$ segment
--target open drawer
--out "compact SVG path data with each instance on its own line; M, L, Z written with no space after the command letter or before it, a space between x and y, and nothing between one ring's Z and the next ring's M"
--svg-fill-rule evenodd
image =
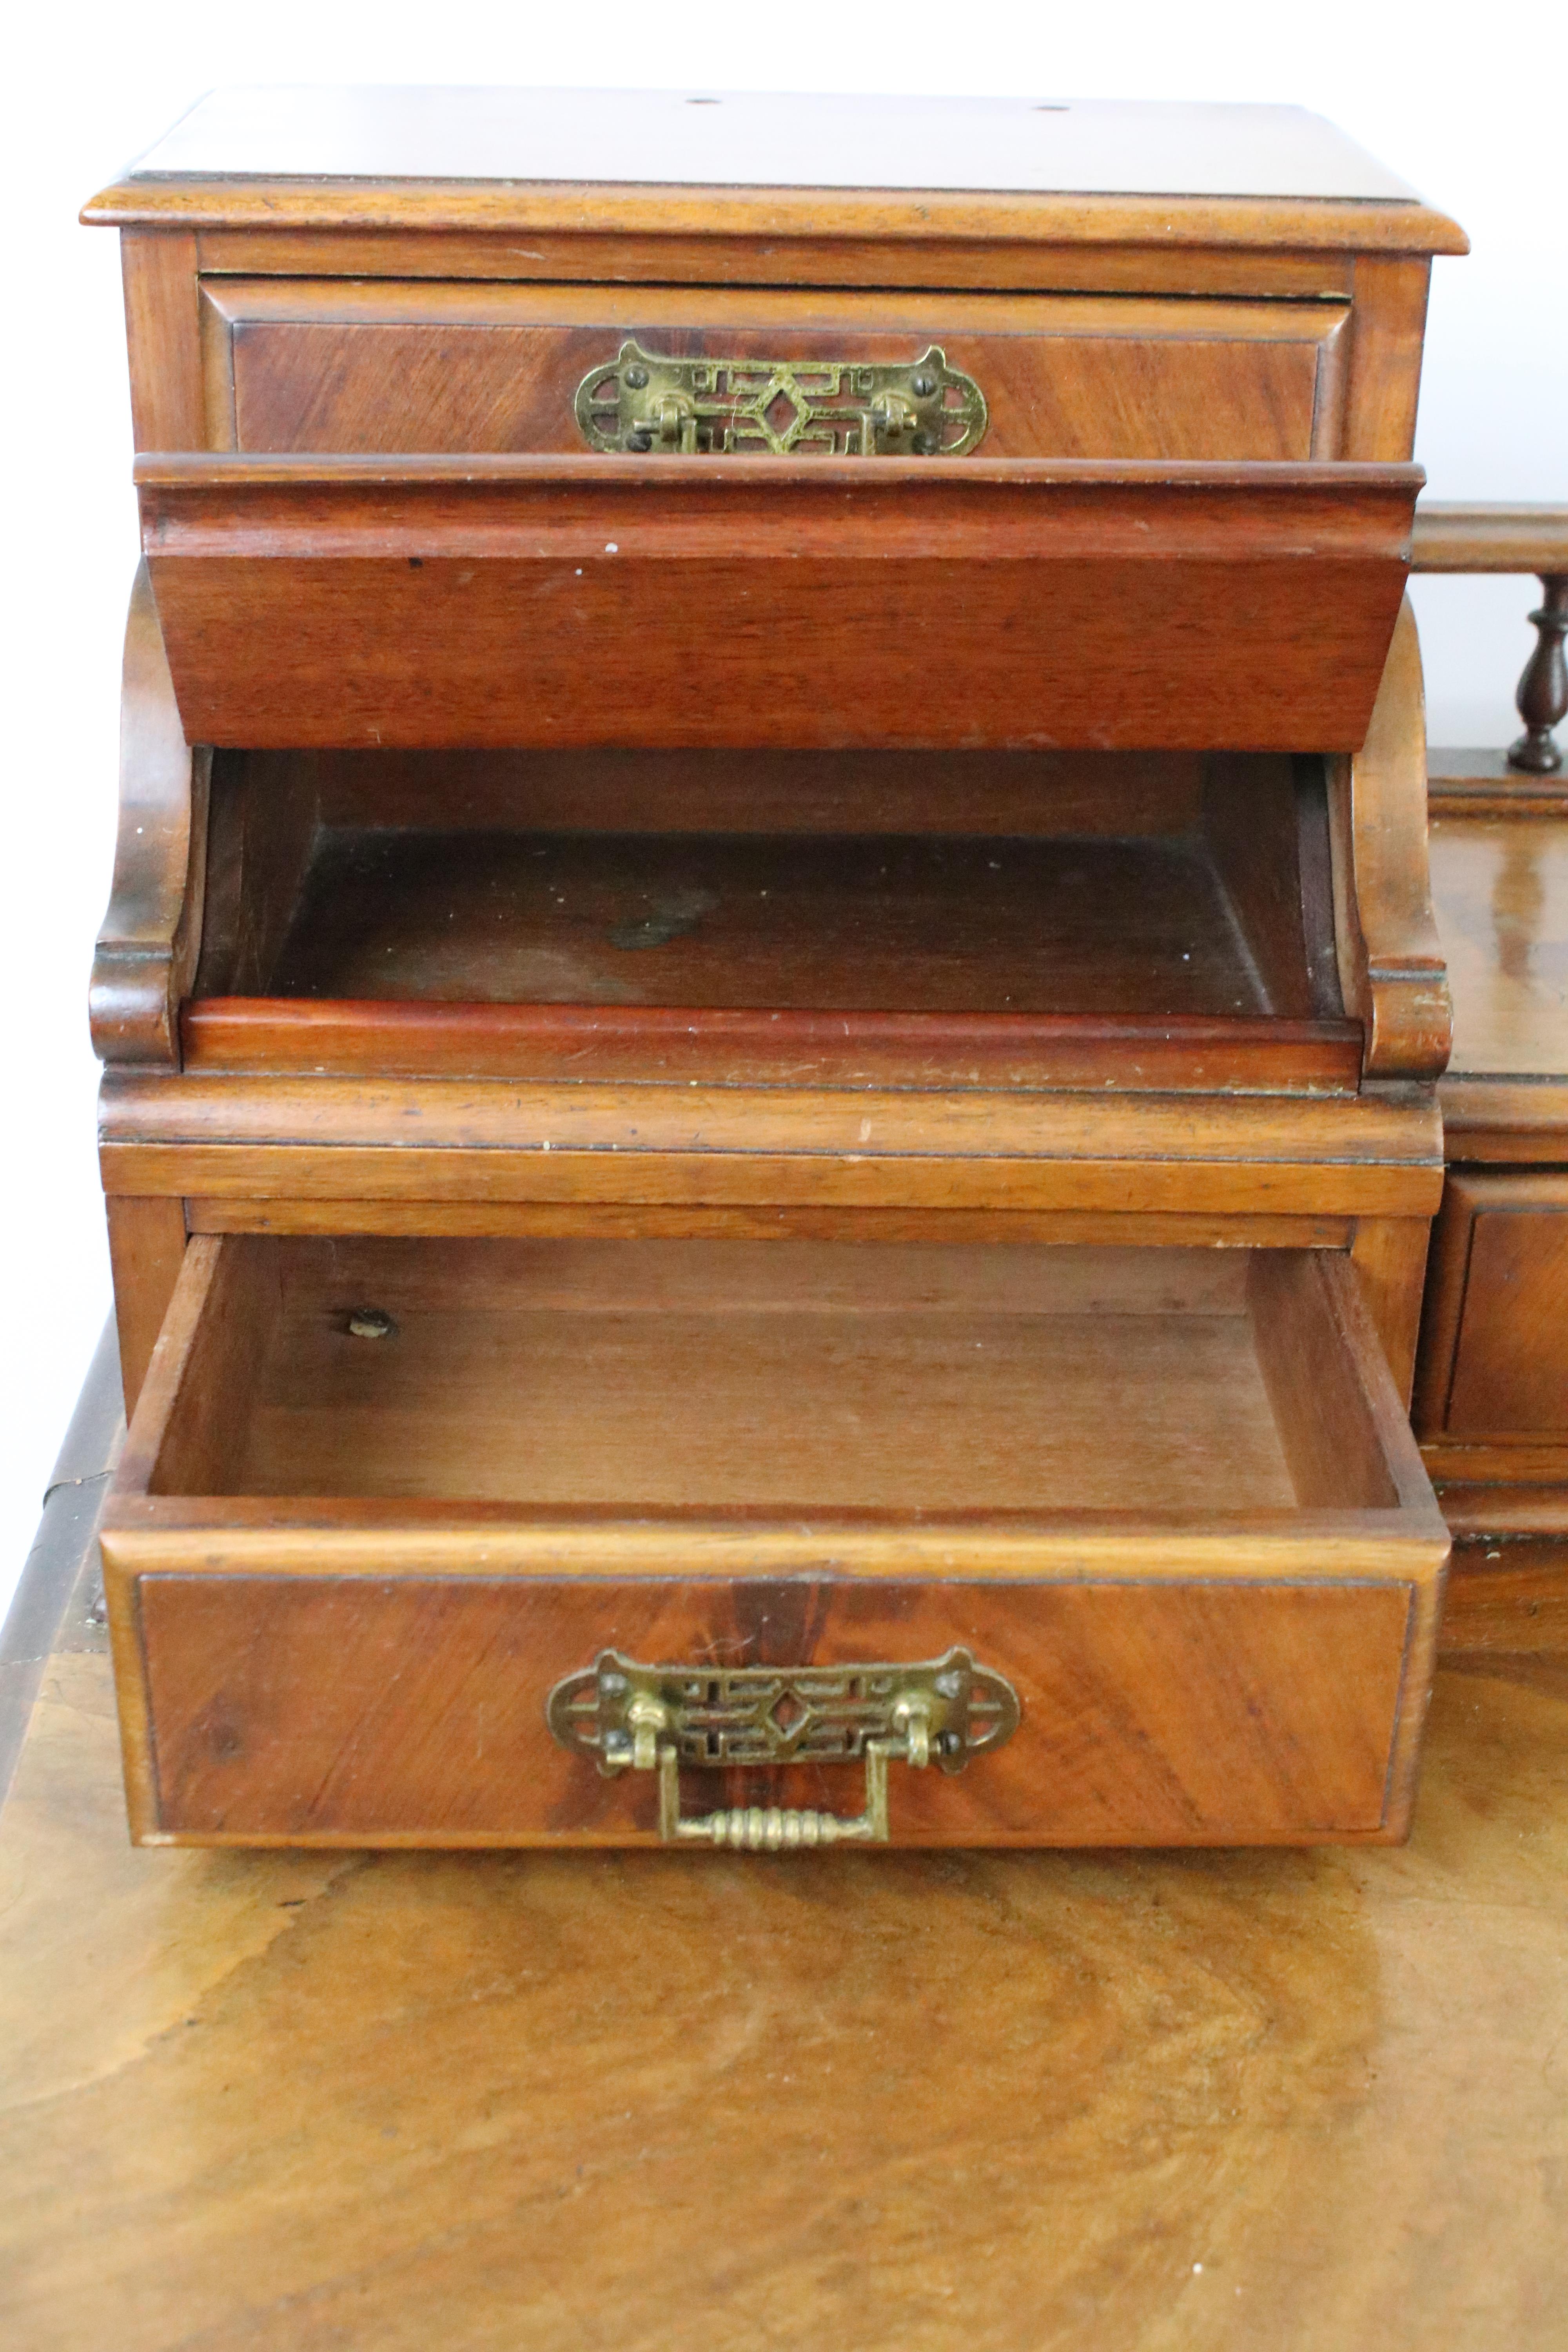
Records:
M1404 588L1419 468L1392 466L1013 460L563 457L275 457L238 456L139 458L143 543L186 740L231 748L1097 748L1352 751L1363 740Z
M1388 1840L1405 1832L1447 1538L1345 1259L1325 1253L709 1241L286 1240L251 1235L192 1241L101 1530L133 1828L143 1842L484 1844L817 1843L884 1833L902 1844L1233 1843Z
M218 752L212 768L200 961L181 1015L182 1066L189 1073L900 1087L1355 1095L1364 1039L1339 995L1324 763L1277 754L951 752Z

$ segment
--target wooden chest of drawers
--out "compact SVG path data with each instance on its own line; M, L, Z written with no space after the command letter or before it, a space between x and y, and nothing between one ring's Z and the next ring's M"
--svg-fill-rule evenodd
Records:
M1280 110L939 108L362 92L329 138L330 99L219 96L88 214L122 227L145 565L132 606L121 857L93 991L117 1301L134 1426L103 1531L134 1833L151 1842L1266 1843L1404 1833L1447 1540L1403 1414L1442 1152L1433 1083L1447 1052L1447 992L1427 903L1419 656L1402 596L1418 474L1409 464L1428 262L1462 238L1324 126Z

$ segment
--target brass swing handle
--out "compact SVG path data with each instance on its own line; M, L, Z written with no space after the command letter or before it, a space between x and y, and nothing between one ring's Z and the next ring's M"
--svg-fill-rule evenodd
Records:
M943 350L934 344L914 359L896 363L658 354L628 338L616 355L590 370L578 388L574 411L588 446L601 452L633 453L957 457L975 448L988 426L988 405L975 380L948 364Z
M950 1774L1008 1739L1019 1720L1018 1697L1005 1680L958 1648L925 1662L789 1669L646 1665L607 1650L592 1667L558 1683L547 1704L547 1721L557 1741L595 1761L601 1773L657 1772L660 1838L750 1851L795 1851L848 1841L886 1843L889 1836L889 1762L898 1757L918 1770L932 1763ZM865 1764L865 1805L858 1815L772 1806L743 1806L680 1818L680 1768L716 1769L853 1761Z
M679 1816L679 1750L673 1742L661 1743L658 1750L659 1833L665 1843L686 1841L754 1852L795 1851L852 1841L889 1842L888 1766L890 1755L900 1752L910 1764L928 1760L887 1742L869 1738L862 1746L866 1767L864 1811L853 1817L821 1811L773 1807L738 1807L683 1819Z

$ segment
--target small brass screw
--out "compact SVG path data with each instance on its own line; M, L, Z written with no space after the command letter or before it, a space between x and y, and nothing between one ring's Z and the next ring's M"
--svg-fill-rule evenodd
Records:
M639 363L631 363L623 371L623 381L630 389L640 390L648 384L649 375L647 367Z
M365 1307L351 1311L346 1328L351 1335L360 1339L379 1339L396 1336L397 1326L394 1318L384 1310L374 1307Z
M931 398L937 390L936 379L930 373L922 371L911 377L911 392L919 398Z

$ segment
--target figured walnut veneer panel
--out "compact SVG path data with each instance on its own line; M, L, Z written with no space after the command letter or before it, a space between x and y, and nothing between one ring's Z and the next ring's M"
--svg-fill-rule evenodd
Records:
M1063 1843L1268 1842L1376 1829L1381 1821L1411 1598L1405 1587L1094 1586L837 1585L795 1581L713 1588L538 1581L158 1576L142 1580L140 1595L163 1831L176 1834L371 1837L416 1829L428 1835L647 1843L658 1840L651 1775L606 1781L548 1734L543 1704L552 1684L613 1643L633 1655L830 1663L893 1655L930 1656L963 1641L1016 1684L1023 1724L1005 1748L952 1777L894 1767L894 1839L938 1845L1015 1840ZM812 1769L773 1774L687 1774L687 1809L739 1801L858 1807L858 1773Z
M234 447L253 452L581 451L573 402L583 377L631 337L661 354L776 361L906 362L936 341L951 365L979 382L989 404L988 456L1293 459L1340 455L1337 443L1316 446L1315 421L1330 409L1347 313L1342 305L897 295L594 289L229 279L205 280L209 363L227 387Z
M1518 1206L1479 1213L1474 1219L1446 1428L1450 1437L1510 1433L1568 1435L1568 1205L1543 1205L1534 1211Z

